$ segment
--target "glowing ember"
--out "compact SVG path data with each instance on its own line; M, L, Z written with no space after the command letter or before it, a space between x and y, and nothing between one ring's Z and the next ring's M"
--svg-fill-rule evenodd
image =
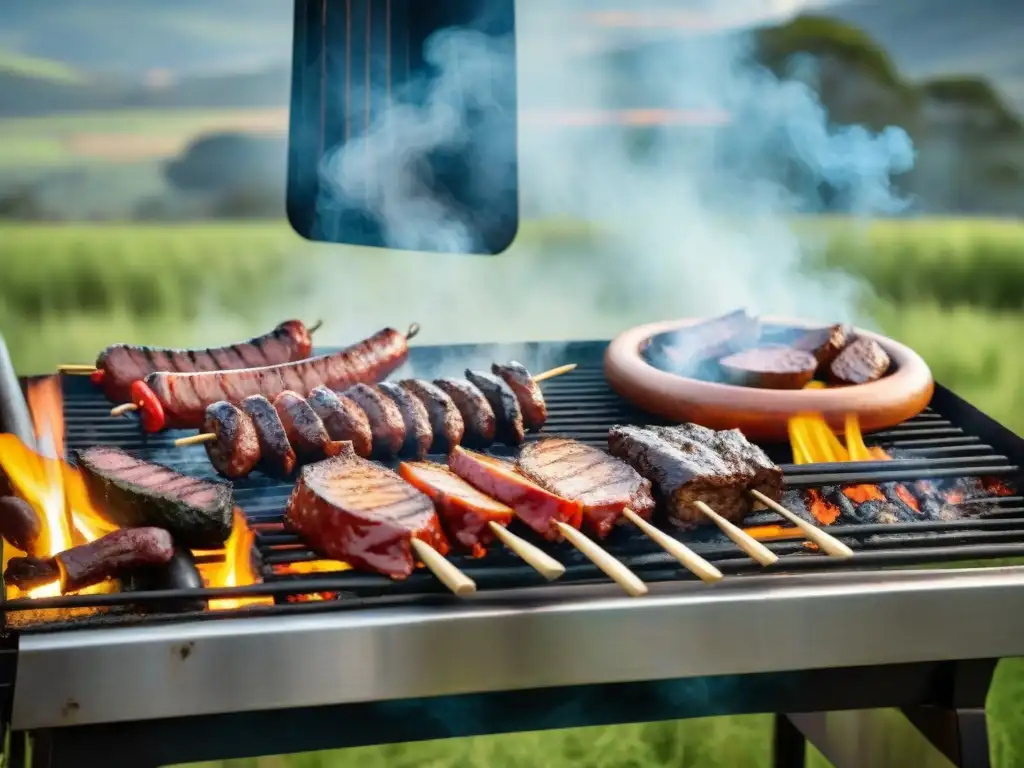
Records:
M232 531L225 545L223 564L209 575L207 586L214 588L253 585L261 581L253 568L251 556L255 535L248 525L244 515L239 508L235 508ZM273 605L273 597L252 597L250 598L230 598L210 600L209 605L210 610L228 610L255 605Z
M278 575L293 575L324 573L331 573L349 570L350 566L344 562L331 560L315 560L313 561L305 561L277 564L273 566L274 573Z
M839 517L841 511L839 507L825 498L821 492L816 489L810 489L807 493L806 502L808 509L816 520L823 525L829 525L835 522Z
M918 501L911 491L902 484L897 484L895 487L895 493L901 501L916 512L921 513L920 505Z

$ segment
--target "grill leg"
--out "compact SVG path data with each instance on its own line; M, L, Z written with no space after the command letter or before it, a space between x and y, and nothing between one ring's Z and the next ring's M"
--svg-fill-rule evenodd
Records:
M777 713L774 716L773 741L773 768L805 768L806 760L806 739L785 714Z

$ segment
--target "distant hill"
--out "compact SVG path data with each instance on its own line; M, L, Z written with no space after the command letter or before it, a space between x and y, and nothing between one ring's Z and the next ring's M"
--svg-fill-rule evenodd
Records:
M919 79L941 76L981 76L989 80L1019 112L1024 113L1024 47L1020 44L1024 27L1024 0L842 0L822 12L861 28L886 50L900 72L908 78Z

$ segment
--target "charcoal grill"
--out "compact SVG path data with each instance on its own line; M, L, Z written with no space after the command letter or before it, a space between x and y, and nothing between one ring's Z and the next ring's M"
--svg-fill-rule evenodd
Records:
M781 559L767 570L755 565L715 530L677 535L731 578L711 587L699 583L645 538L618 530L605 545L652 587L647 599L627 599L588 561L567 547L549 550L568 567L564 579L551 585L513 556L496 549L483 560L453 559L481 588L472 598L453 598L426 572L400 583L351 571L302 575L277 573L282 565L317 557L280 526L290 487L256 476L236 484L237 499L257 533L254 555L264 578L263 585L203 591L204 598L273 595L275 604L236 611L169 612L159 606L194 595L172 591L7 601L4 606L5 718L16 732L32 732L37 765L145 766L443 737L750 712L776 712L776 766L802 766L805 736L840 765L842 761L822 729L824 712L900 706L923 732L958 765L987 765L983 702L997 659L1024 654L1024 612L1017 610L1024 585L1023 567L908 569L941 563L1024 557L1024 498L1015 494L980 498L962 519L836 526L830 529L858 553L851 561L827 559L796 539L765 542ZM787 445L765 445L794 490L838 484L987 477L1020 488L1023 440L938 385L930 407L918 417L866 439L898 457L895 461L793 466ZM600 367L606 341L516 347L521 360L532 369L576 361L576 372L543 385L551 414L544 431L603 446L611 424L653 422L609 390ZM173 447L181 433L143 434L134 418L111 419L107 402L82 378L64 381L67 448L110 443L196 475L213 475L202 447ZM416 347L407 366L414 373L436 369L445 359L503 359L501 348ZM90 618L33 624L21 619L28 608L103 607Z

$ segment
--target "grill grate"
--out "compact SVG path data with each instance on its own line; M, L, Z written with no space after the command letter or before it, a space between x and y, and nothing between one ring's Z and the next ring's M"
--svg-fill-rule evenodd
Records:
M783 467L789 488L800 489L830 485L955 478L1000 478L1011 489L1020 482L1021 440L939 386L929 410L897 427L864 437L869 445L880 445L898 458L892 461L794 466L787 445L766 445L765 450ZM828 529L859 553L851 562L831 559L818 554L799 538L764 542L782 559L768 570L784 572L844 567L878 567L1024 555L1024 497L1014 494L973 499L960 505L959 519L865 524L837 524ZM266 584L236 592L274 594L280 609L316 593L333 593L340 599L328 601L334 607L365 604L368 599L434 599L445 590L428 572L418 572L404 582L352 571L309 574L281 574L276 571L289 564L319 559L298 538L282 529L282 514L292 486L257 475L235 483L237 501L256 532L255 555ZM656 423L610 391L601 369L605 342L578 342L554 348L536 344L517 347L515 356L534 371L571 361L580 364L574 373L543 383L550 418L541 436L557 434L604 447L608 428L615 423ZM215 477L202 447L175 448L171 443L186 432L144 435L134 416L117 419L109 417L110 404L83 378L66 377L64 387L67 448L72 449L108 443L193 475ZM623 527L605 540L605 547L648 582L693 578L648 539ZM503 548L497 546L480 561L454 555L451 560L477 582L480 590L525 588L546 584L543 578ZM442 364L446 360L508 359L500 348L464 347L416 347L405 369L394 376L456 374L465 366ZM761 570L714 527L691 532L672 532L728 575ZM607 578L569 545L548 545L519 530L568 566L561 583L606 582ZM747 525L782 523L772 512L754 514ZM171 593L129 595L120 602L149 602ZM46 604L71 605L89 598L56 598ZM513 450L496 445L492 455L511 457ZM117 595L92 599L113 606L121 599Z

